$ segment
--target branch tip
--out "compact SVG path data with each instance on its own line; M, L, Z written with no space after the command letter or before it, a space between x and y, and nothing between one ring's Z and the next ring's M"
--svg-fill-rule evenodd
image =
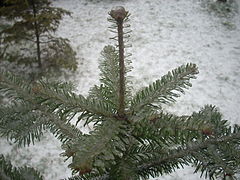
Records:
M120 6L117 6L111 10L109 14L111 14L109 15L117 21L123 21L125 17L126 17L128 12L126 11L124 7Z

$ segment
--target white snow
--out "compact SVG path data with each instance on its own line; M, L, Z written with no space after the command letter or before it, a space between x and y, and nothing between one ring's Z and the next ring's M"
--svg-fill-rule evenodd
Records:
M213 13L209 13L207 7L202 6L203 1L197 0L67 0L55 0L53 5L64 8L72 12L72 18L68 17L64 18L58 31L58 35L68 38L76 51L79 59L79 67L75 77L71 79L76 85L79 93L86 95L90 87L98 83L98 61L101 51L106 44L113 43L108 38L114 36L106 29L111 24L107 21L108 13L114 6L123 6L131 13L130 20L132 32L131 39L132 48L127 50L133 54L131 58L134 68L131 74L136 90L159 78L170 70L188 62L196 63L199 68L199 74L197 79L192 81L194 86L185 92L187 93L181 96L176 103L165 107L166 110L178 114L188 114L193 111L197 111L206 104L213 104L217 106L224 115L224 118L229 119L231 123L235 123L240 124L240 111L239 109L240 101L239 93L240 83L240 14L228 19L220 17ZM11 159L15 161L15 165L27 164L38 168L43 174L46 180L63 178L71 176L71 172L67 167L68 162L64 163L64 159L58 156L62 151L59 143L52 135L46 134L41 142L27 148L17 149L3 140L0 141L0 151L5 154L13 152ZM193 174L194 169L188 167L183 170L179 170L172 174L160 178L164 180L194 180L201 179L198 174ZM240 7L240 1L236 0L239 5Z

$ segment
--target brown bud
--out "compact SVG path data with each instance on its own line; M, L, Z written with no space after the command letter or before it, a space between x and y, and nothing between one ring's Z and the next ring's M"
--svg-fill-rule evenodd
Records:
M109 12L111 13L109 13L111 17L115 19L117 21L122 20L126 17L128 12L123 8L125 7L119 6L118 6L114 8Z
M231 177L233 176L233 174L227 173L223 176L228 177L226 176Z
M159 116L157 115L153 115L149 117L149 121L152 123L156 123L157 120L159 120Z
M42 89L40 85L38 84L34 84L34 86L32 88L32 92L35 94L39 93L41 90Z
M89 173L93 170L91 169L85 168L87 169L80 169L82 170L78 169L79 170L79 174L80 176L84 174Z
M210 136L214 134L212 130L209 128L205 128L207 129L203 129L202 132L204 135Z

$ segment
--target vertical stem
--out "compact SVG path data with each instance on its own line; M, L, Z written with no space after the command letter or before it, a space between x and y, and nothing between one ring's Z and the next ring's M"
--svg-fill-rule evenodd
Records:
M121 119L128 120L126 119L125 108L125 89L126 91L125 84L125 74L124 55L124 50L123 31L123 24L124 20L127 16L128 12L122 6L118 6L111 10L110 15L116 22L117 24L118 38L119 56L119 96L119 100L118 115L120 118Z
M119 90L119 112L118 112L120 117L124 117L125 115L125 78L124 74L125 74L124 55L124 50L123 33L123 21L124 20L120 19L117 21L118 29L118 33L119 57L119 66L120 68L119 73L120 77L119 82L120 87Z
M36 18L37 12L34 0L32 0L33 13L34 19L35 17L34 24L35 34L36 38L37 52L37 59L39 68L42 69L41 55L40 42L40 37L38 25Z

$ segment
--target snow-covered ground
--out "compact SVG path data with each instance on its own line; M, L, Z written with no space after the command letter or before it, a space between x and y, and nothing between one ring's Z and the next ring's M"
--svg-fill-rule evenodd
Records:
M106 28L111 25L106 19L111 8L120 5L125 7L132 14L130 18L132 32L131 37L132 48L127 50L133 54L131 58L134 69L131 73L136 90L159 78L170 70L188 62L196 63L199 68L199 74L197 79L193 81L193 87L186 91L186 94L181 96L176 103L166 107L166 110L178 114L189 114L193 111L197 111L206 104L213 104L217 106L223 114L225 119L229 119L231 123L235 123L240 124L240 112L239 108L240 102L239 92L240 86L240 17L239 13L232 17L227 18L221 17L214 13L209 13L209 8L203 5L203 1L197 0L55 0L53 5L64 8L72 12L72 18L68 17L64 18L58 31L58 35L68 38L76 51L79 59L79 67L75 77L71 78L77 87L79 93L86 95L90 87L97 83L99 74L98 65L98 61L101 51L105 45L112 43L108 38L114 36ZM62 151L59 143L52 135L46 134L42 141L33 146L19 149L11 145L4 140L0 140L0 152L6 154L12 152L11 159L18 165L26 164L35 167L41 171L46 180L53 180L68 177L72 174L67 167L68 162L64 162L64 159L59 156ZM168 176L160 177L164 180L196 180L201 179L198 174L193 174L194 169L188 167L184 170L180 170ZM240 6L240 0L236 0L239 6Z

